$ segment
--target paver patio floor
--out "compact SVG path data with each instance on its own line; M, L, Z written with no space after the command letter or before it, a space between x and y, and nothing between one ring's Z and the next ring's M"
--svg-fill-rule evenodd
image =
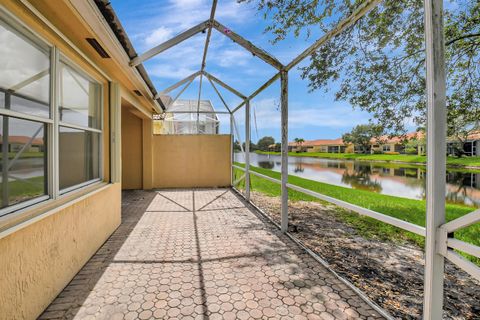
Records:
M381 317L352 290L268 222L254 209L249 207L230 189L206 190L138 191L123 192L122 224L52 303L39 319L164 319L168 318L191 319L377 319Z

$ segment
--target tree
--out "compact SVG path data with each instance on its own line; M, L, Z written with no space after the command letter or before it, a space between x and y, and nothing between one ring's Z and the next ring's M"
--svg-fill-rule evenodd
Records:
M426 149L426 144L425 129L423 128L419 128L418 127L416 136L408 140L404 140L405 153L408 154L418 154L422 155L425 153ZM422 150L422 154L418 152Z
M407 123L412 120L419 126L424 126L426 121L424 19L423 0L386 0L348 29L331 39L314 52L308 65L301 68L302 77L309 80L309 86L311 90L335 88L336 99L347 101L355 108L367 111L372 115L372 121L381 125L391 134L403 134ZM460 0L451 5L445 4L445 38L447 66L447 93L448 123L452 123L461 115L460 125L449 126L449 135L454 136L468 128L472 128L480 116L480 0ZM291 33L296 37L305 35L308 39L312 30L328 31L342 19L349 15L364 1L353 0L243 0L257 3L258 8L270 22L265 31L274 35L272 42L276 43L284 39ZM338 85L330 86L335 81Z
M250 151L253 152L251 151L256 151L258 149L256 144L251 141L250 142ZM245 151L246 148L246 146L245 142L242 144Z
M269 150L269 146L275 144L275 141L273 137L269 136L265 136L258 140L257 145L258 150L267 151Z
M305 141L303 138L295 138L294 141L298 149L299 147L300 149L301 152L301 147Z
M240 144L238 140L235 140L234 143L233 147L234 151L241 151L241 149Z
M352 129L350 133L343 134L342 138L344 142L348 144L351 143L360 148L361 152L365 153L369 152L371 144L372 139L376 138L378 140L383 132L382 128L377 125L369 124L363 125L358 125Z
M480 127L479 123L480 119L480 114L476 112L473 112L476 118L472 120L472 109L467 105L460 104L459 108L448 109L448 116L449 120L447 124L447 132L450 138L454 141L451 145L454 150L454 154L459 157L461 157L465 154L464 149L465 143L468 139L471 134L479 131Z
M278 141L275 145L275 150L273 151L277 152L280 152L281 150L281 143L279 142Z

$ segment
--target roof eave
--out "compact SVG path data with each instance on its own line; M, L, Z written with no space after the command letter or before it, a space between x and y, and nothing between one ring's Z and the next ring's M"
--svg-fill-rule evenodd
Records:
M133 46L124 28L114 10L111 5L110 1L106 0L94 0L97 7L110 27L113 33L123 48L128 57L131 59L135 58L138 55ZM157 91L146 71L143 65L141 64L135 67L138 72L143 80L150 91L153 97L157 96ZM160 99L156 99L159 106L165 111L165 106Z

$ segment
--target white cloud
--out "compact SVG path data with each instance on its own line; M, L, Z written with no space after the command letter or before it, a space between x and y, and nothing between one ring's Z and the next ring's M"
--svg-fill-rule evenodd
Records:
M186 67L178 66L173 66L166 64L158 64L153 67L149 68L149 72L152 76L168 79L173 79L180 80L185 78L198 70L187 66ZM164 89L163 87L159 89Z
M171 38L174 35L173 30L162 26L154 30L151 34L147 35L144 39L144 43L148 46L152 47L162 43L166 41Z
M145 1L136 9L132 12L127 30L134 31L129 36L134 42L137 52L140 54L209 18L211 9L211 0L168 0L159 5L153 1ZM239 79L242 79L242 86L246 82L260 82L264 79L268 79L269 74L264 73L271 68L267 65L260 67L252 61L258 59L223 35L213 30L207 57L207 71L220 75L219 69L224 73L223 80L237 86ZM206 34L199 33L191 38L156 56L146 62L145 67L151 76L178 80L200 69ZM235 0L222 0L218 2L216 13L216 19L235 30L238 26L251 22L257 11L252 4L239 3Z
M202 5L205 1L201 0L172 0L170 1L169 1L172 6L177 8L184 9L188 9L193 7L191 6L193 6L197 7Z
M236 81L243 76L249 76L249 80L255 79L252 77L262 77L268 80L269 74L265 74L265 68L257 68L252 62L255 58L247 51L220 34L213 33L207 56L207 70L229 83ZM147 69L153 76L179 79L200 69L203 52L205 44L206 35L200 33L171 48L163 53L152 58L147 65ZM163 41L167 40L168 34L171 34L171 29L163 28L159 28L148 38L144 41L151 43L147 47L148 49L162 42L160 37L167 37ZM166 70L170 73L163 72L159 72L159 70ZM191 71L190 73L186 74L187 71ZM266 66L267 71L270 68ZM232 71L234 75L232 80Z
M154 3L147 3L142 7L138 9L139 15L136 19L134 29L137 31L130 35L132 39L139 39L142 44L148 44L150 38L154 39L158 36L162 37L166 35L174 35L186 30L199 23L209 19L211 11L211 0L170 0L167 4L161 5L154 5ZM240 4L235 0L218 1L215 18L224 24L230 26L237 23L247 21L255 12L253 7L245 4Z
M159 6L161 10L155 10L156 16L151 21L154 25L158 25L158 20L162 26L180 28L179 32L194 25L206 20L210 17L212 1L208 0L171 0L168 5ZM217 6L215 18L225 24L230 25L233 23L242 22L250 16L252 15L253 7L244 4L240 4L235 0L219 1Z
M364 123L368 120L368 115L360 111L352 110L349 106L337 104L330 106L306 107L292 103L289 112L289 128L294 129L308 127L317 127L348 130L354 126L359 124ZM263 98L265 99L254 100L252 104L255 109L258 129L271 129L280 128L281 119L280 108L280 103L278 99L272 98ZM243 124L245 119L242 118L237 119Z
M247 59L252 56L246 51L242 49L231 49L231 48L219 52L215 57L209 60L213 60L216 64L222 67L231 67L232 65L237 66L243 66L247 64Z

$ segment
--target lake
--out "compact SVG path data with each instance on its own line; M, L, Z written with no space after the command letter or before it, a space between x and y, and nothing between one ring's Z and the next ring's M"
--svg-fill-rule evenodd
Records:
M413 199L424 199L426 186L426 167L407 164L389 163L382 162L328 159L305 157L288 157L288 170L289 174L312 180L345 187L370 191L378 193ZM471 206L480 207L480 172L464 170L447 170L447 179L446 198L447 202L463 204ZM281 166L281 160L279 155L267 155L250 153L250 159L251 165L280 172ZM235 153L235 161L243 163L244 159L243 153Z

